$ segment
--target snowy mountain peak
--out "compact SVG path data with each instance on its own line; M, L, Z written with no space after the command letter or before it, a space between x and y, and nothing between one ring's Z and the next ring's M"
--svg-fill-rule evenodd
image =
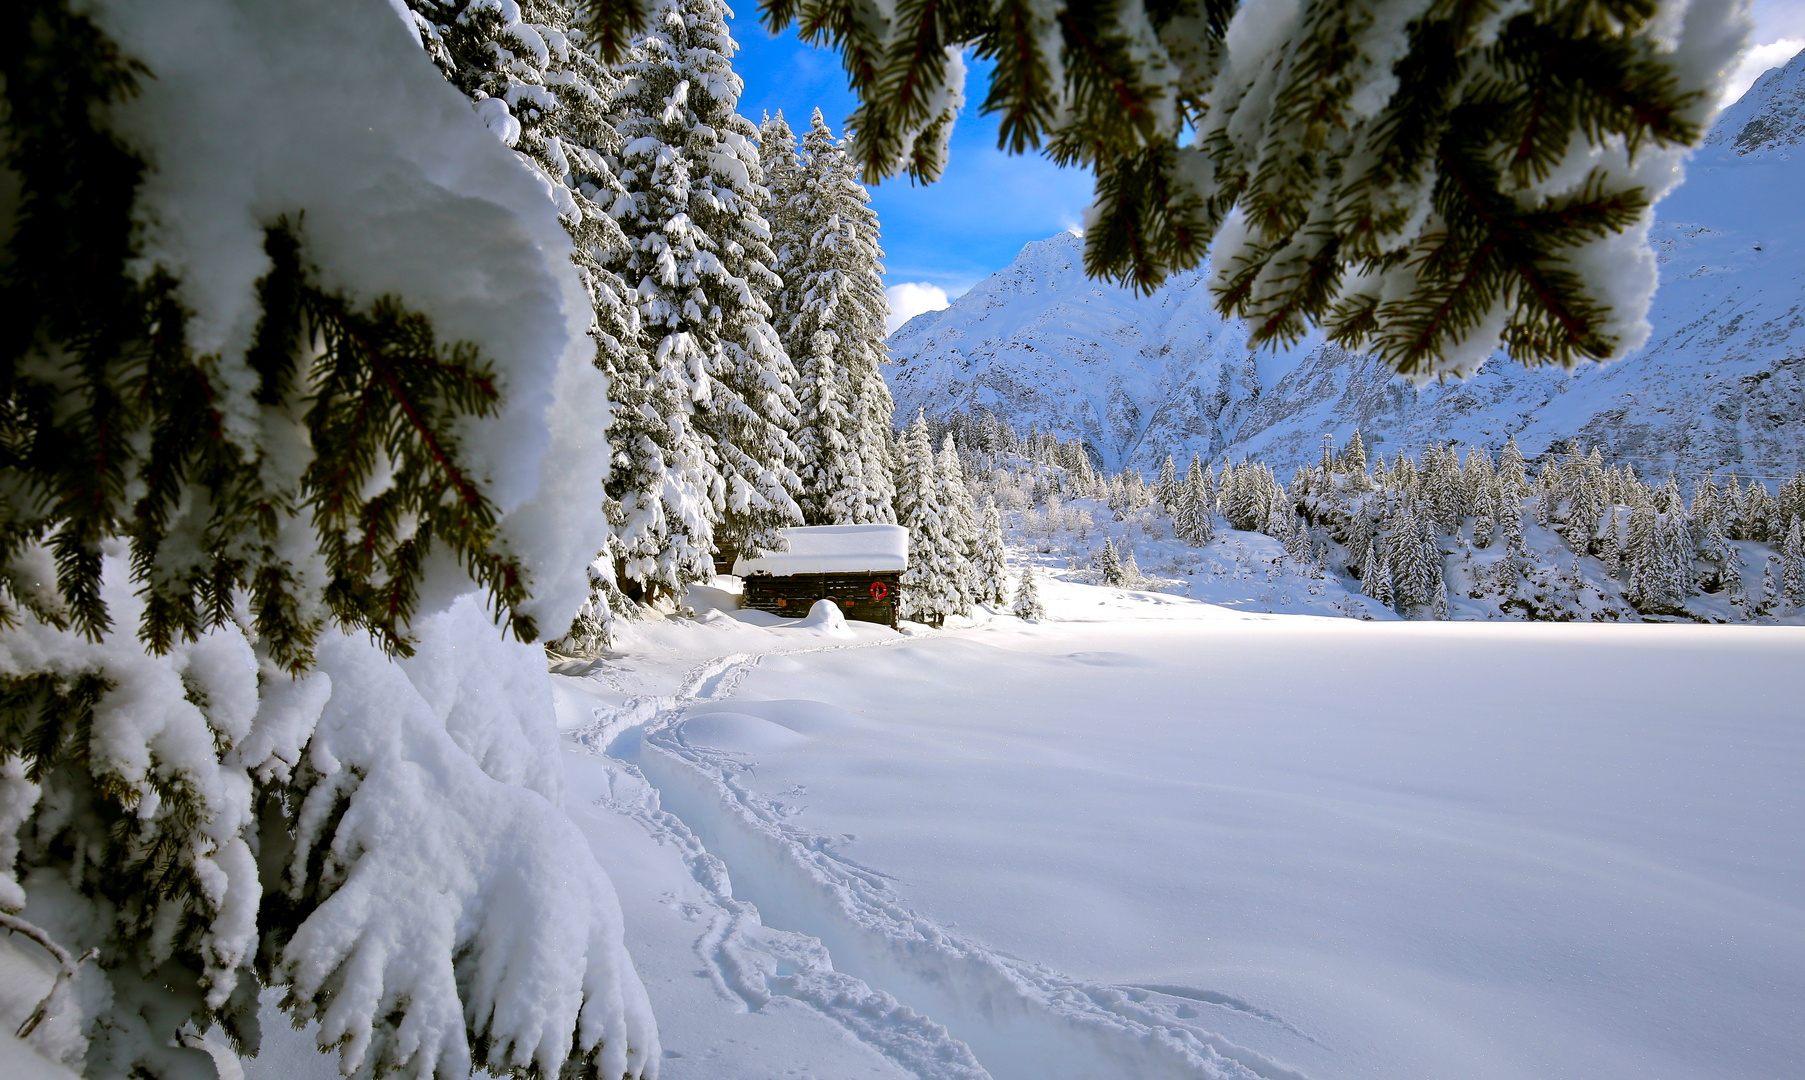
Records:
M1059 289L1060 285L1070 283L1073 276L1083 277L1082 259L1083 239L1070 232L1062 232L1044 240L1032 241L1025 245L1008 267L980 283L970 291L981 294L1013 295Z
M1683 185L1661 202L1650 238L1660 260L1662 283L1651 313L1655 333L1639 353L1615 364L1585 366L1571 375L1552 368L1529 369L1496 356L1473 378L1416 388L1400 383L1380 364L1330 348L1249 353L1245 329L1213 311L1205 267L1175 275L1150 296L1084 277L1081 238L1068 232L1025 246L1015 261L942 310L916 317L890 337L898 416L989 410L1025 433L1031 424L1060 438L1083 437L1103 468L1156 470L1165 456L1256 457L1288 476L1292 467L1317 459L1325 433L1342 445L1356 427L1387 451L1452 440L1498 449L1511 435L1533 456L1578 438L1644 471L1737 469L1771 478L1805 465L1805 218L1797 198L1805 129L1804 54L1764 77L1718 120Z
M1786 155L1787 149L1805 144L1805 50L1784 65L1766 73L1735 103L1723 111L1704 143L1706 150L1728 151L1740 156Z
M897 364L889 376L901 416L911 418L919 407L935 415L988 408L1024 431L1032 424L1067 437L1081 433L1108 469L1194 444L1218 448L1225 443L1223 415L1232 429L1239 411L1230 405L1258 395L1260 372L1246 348L1246 330L1217 316L1210 305L1203 268L1174 275L1151 297L1088 278L1083 271L1083 239L1070 232L1027 244L1014 261L941 310L917 316L895 332L887 342Z

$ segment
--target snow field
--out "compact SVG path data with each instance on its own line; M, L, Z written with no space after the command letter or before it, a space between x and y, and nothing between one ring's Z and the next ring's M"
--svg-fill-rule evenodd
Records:
M1783 1076L1805 1049L1805 944L1797 783L1800 631L1788 628L1387 623L1241 613L1173 597L1046 580L1047 621L980 619L940 634L906 637L851 623L852 642L799 626L753 627L714 610L695 623L636 624L624 655L557 683L567 727L573 694L603 702L600 718L565 738L617 785L599 802L681 857L709 899L683 964L703 955L716 1002L689 995L700 1017L727 1006L794 1018L798 1002L882 1056L886 1068L918 1076L1613 1077ZM689 1058L665 1063L671 1076L746 1076ZM642 887L616 871L633 941L645 940L628 898ZM636 949L642 973L680 962ZM678 1029L646 976L670 1046ZM811 988L851 986L842 999Z
M736 896L725 864L698 840L683 819L662 809L660 795L638 769L640 731L702 699L730 695L761 653L863 648L907 640L887 628L821 619L785 620L748 611L741 622L713 606L735 602L721 590L697 587L689 598L702 612L700 619L630 624L630 656L562 665L575 676L553 679L565 737L570 810L608 862L620 892L630 932L646 956L639 966L662 1026L673 1028L662 1076L984 1077L969 1052L941 1027L891 996L835 969L826 949L815 939L762 925L756 908ZM794 740L799 736L775 725L763 735Z

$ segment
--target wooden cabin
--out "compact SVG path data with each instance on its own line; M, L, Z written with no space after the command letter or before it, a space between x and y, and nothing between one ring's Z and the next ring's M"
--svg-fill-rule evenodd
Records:
M907 566L908 530L902 526L876 524L799 527L782 530L789 544L788 550L755 558L736 558L732 572L743 580L742 607L794 618L805 617L815 602L826 597L838 605L846 618L896 627L900 579Z

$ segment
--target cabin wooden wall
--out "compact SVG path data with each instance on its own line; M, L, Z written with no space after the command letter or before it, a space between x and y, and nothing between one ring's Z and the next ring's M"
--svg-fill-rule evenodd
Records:
M756 575L745 578L742 607L771 612L780 616L804 618L815 601L824 598L833 599L847 619L895 626L900 572L865 572L856 573L796 575L784 576ZM872 584L882 584L884 594L881 600L872 596Z

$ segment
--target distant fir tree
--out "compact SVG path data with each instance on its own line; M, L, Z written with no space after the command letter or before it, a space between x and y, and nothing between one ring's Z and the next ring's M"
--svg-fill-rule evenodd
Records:
M1295 516L1294 510L1285 494L1275 487L1269 494L1270 502L1260 531L1266 535L1287 542L1294 532L1293 523Z
M1167 454L1158 473L1153 490L1153 498L1169 514L1176 513L1178 498L1180 492L1174 459L1171 454Z
M1801 527L1801 518L1794 517L1781 548L1782 576L1781 592L1787 604L1797 607L1805 604L1805 527Z
M1472 542L1475 547L1482 549L1491 546L1497 526L1496 519L1497 506L1503 500L1496 481L1488 477L1481 482L1477 490L1473 505L1474 519Z
M1200 547L1207 545L1214 539L1214 501L1198 459L1194 456L1186 478L1178 487L1174 516L1174 529L1178 539L1191 546Z
M1678 607L1691 590L1692 547L1682 511L1658 513L1652 504L1642 504L1631 510L1627 542L1628 583L1627 596L1639 610L1656 612L1669 611Z
M1783 543L1785 533L1778 503L1768 492L1760 481L1752 481L1745 491L1740 514L1740 538L1770 543Z
M1434 595L1430 608L1430 618L1439 621L1446 621L1451 617L1450 613L1449 600L1445 580L1438 576Z
M1686 598L1696 592L1696 576L1694 569L1696 553L1686 509L1678 494L1677 487L1670 480L1667 504L1670 508L1660 516L1659 532L1662 551L1663 567L1667 576L1665 588L1672 604L1676 606L1683 604Z
M1515 507L1529 495L1531 487L1527 474L1525 461L1513 435L1509 437L1500 458L1498 469L1498 478L1507 503Z
M1522 517L1519 503L1507 501L1502 515L1501 526L1506 543L1507 550L1515 553L1520 556L1524 553L1524 541Z
M987 498L979 533L979 557L977 561L977 602L998 607L1007 599L1007 557L1001 515L993 498Z
M1311 568L1315 560L1315 550L1311 542L1308 528L1301 523L1293 512L1291 522L1283 541L1287 555L1293 566L1300 568Z
M1613 505L1607 509L1606 515L1600 527L1600 534L1595 544L1599 557L1603 563L1607 577L1616 579L1621 571L1623 559L1622 527L1617 508Z
M1476 446L1468 446L1466 465L1462 475L1463 496L1470 505L1475 505L1482 489L1496 486L1496 471L1488 451Z
M1553 518L1554 506L1557 500L1556 490L1551 483L1545 484L1538 481L1532 503L1532 518L1540 528L1550 528ZM1543 476L1546 477L1550 474L1545 470Z
M1712 514L1707 518L1701 541L1701 553L1712 565L1715 582L1719 587L1728 588L1733 576L1740 581L1741 574L1741 553L1728 538L1724 528L1724 521L1720 515Z
M947 532L935 457L931 447L925 416L921 412L902 438L897 490L896 523L909 529L909 563L900 580L899 616L910 620L937 622L959 610L960 598L955 576L956 569Z
M1364 481L1367 475L1368 467L1365 449L1360 430L1356 428L1353 432L1348 444L1338 457L1338 471Z
M1720 580L1723 585L1726 597L1734 612L1744 618L1752 616L1754 612L1747 590L1741 551L1731 544L1720 563Z
M1120 586L1125 583L1121 563L1112 538L1106 538L1103 548L1098 551L1093 561L1093 571L1102 583L1113 586Z
M1144 579L1131 546L1125 544L1120 561L1120 568L1121 584L1126 587L1137 588L1144 584Z
M1396 606L1400 609L1425 607L1432 602L1436 583L1442 580L1440 552L1429 523L1420 518L1408 503L1393 521L1393 534L1389 547L1391 584Z
M857 405L859 416L861 475L865 482L864 496L867 501L860 514L865 521L875 523L896 523L895 512L897 476L900 470L901 455L892 430L895 407L892 397L881 371L873 370L865 378Z
M1012 611L1017 617L1026 621L1037 621L1045 618L1045 612L1039 597L1032 564L1024 564L1016 588Z
M766 299L782 286L773 271L756 127L735 112L742 83L729 62L737 47L727 30L722 0L671 0L659 9L621 70L628 83L617 105L624 144L619 177L627 192L612 209L631 243L618 269L639 293L642 323L659 377L673 380L684 396L686 415L670 419L699 442L703 457L694 487L709 499L701 515L671 523L684 574L705 579L714 547L753 555L781 547L781 528L799 523L797 449L789 434L796 424L795 370L775 329Z
M1363 594L1388 607L1392 606L1394 598L1392 583L1392 570L1389 557L1382 549L1382 545L1375 543L1368 549L1361 577Z
M973 502L964 481L959 448L950 430L943 438L943 444L935 466L952 583L958 597L957 614L968 614L977 598L979 586L977 566L981 541L978 525L973 516Z

